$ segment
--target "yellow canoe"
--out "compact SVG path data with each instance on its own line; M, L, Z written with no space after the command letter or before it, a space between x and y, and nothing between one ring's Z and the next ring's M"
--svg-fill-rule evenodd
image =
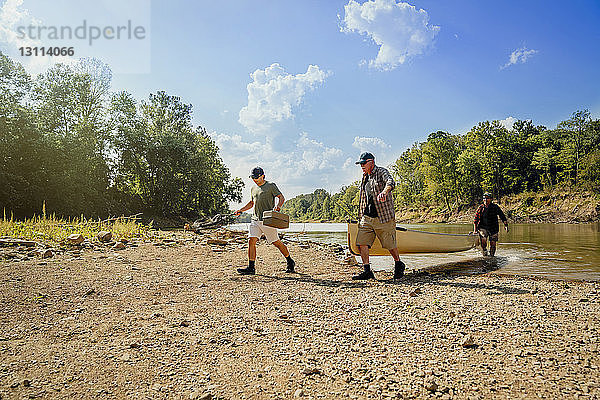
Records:
M477 246L478 242L478 235L468 234L456 234L438 233L412 230L400 227L396 227L396 238L399 253L403 254L416 253L445 253L465 251ZM356 238L358 231L358 223L348 223L348 245L351 253L359 256L360 252L356 242ZM381 246L380 241L376 238L374 243L369 252L370 256L376 256L389 255L389 251Z

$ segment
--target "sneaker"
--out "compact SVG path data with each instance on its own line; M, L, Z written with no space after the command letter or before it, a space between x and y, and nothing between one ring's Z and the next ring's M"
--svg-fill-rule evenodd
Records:
M294 260L291 260L291 262L287 262L287 267L286 272L289 273L294 273L295 271L295 265L296 265Z
M402 261L398 261L400 262L395 263L394 274L393 279L398 280L396 279L401 279L404 275L405 269L405 265Z
M370 270L366 270L368 271L363 271L363 272L357 275L352 277L352 280L364 280L373 279L375 278L373 272Z
M487 249L482 249L482 256L486 257L488 256L488 252Z
M255 268L253 267L247 267L245 268L238 268L237 271L239 274L244 275L254 275L255 273Z

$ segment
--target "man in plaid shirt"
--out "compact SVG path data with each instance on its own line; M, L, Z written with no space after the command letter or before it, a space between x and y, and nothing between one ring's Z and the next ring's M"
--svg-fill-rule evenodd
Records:
M391 192L395 186L395 182L387 169L375 165L374 155L368 152L361 154L360 159L355 163L361 165L363 175L360 190L359 219L360 218L356 243L359 248L364 269L362 273L353 277L354 280L362 280L373 279L374 275L370 268L369 257L369 249L377 236L384 248L388 249L395 262L394 279L400 279L404 274L405 264L400 260L396 242L396 232L394 202Z

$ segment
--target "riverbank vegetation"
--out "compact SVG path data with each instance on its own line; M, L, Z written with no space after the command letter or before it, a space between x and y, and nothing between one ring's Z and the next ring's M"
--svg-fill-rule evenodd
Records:
M71 218L60 218L55 215L46 215L43 207L42 214L16 221L13 216L7 216L5 209L0 217L0 238L6 237L37 242L50 246L55 246L65 241L69 235L75 234L82 235L84 239L92 240L96 238L99 232L104 231L111 232L114 238L122 239L145 238L150 237L152 225L140 223L138 216L109 218L104 220L98 219L94 220L88 219L83 215Z
M36 77L30 76L19 63L0 53L0 206L18 219L30 218L41 210L43 204L60 218L142 214L147 222L152 219L160 225L180 225L181 219L189 220L229 212L228 202L241 201L242 179L232 177L219 155L219 149L203 127L192 125L192 106L162 91L150 94L146 100L137 102L130 93L110 91L111 71L106 65L94 60L81 60L75 65L57 64ZM492 192L496 199L535 204L525 197L542 197L541 204L566 193L590 193L588 201L595 202L600 191L600 120L592 118L589 110L578 111L552 129L526 121L517 121L509 128L497 121L480 122L464 135L438 131L408 149L389 167L396 180L395 198L398 215L413 220L410 209L432 220L450 220L479 202L483 191ZM342 221L357 215L359 183L355 182L332 194L322 189L288 200L283 209L295 221Z
M588 110L574 112L569 120L560 122L554 130L528 121L516 121L509 130L498 121L480 122L464 135L455 135L441 131L430 134L426 141L416 143L402 154L389 168L396 181L395 197L396 209L401 220L424 222L462 220L472 213L472 208L479 202L484 191L489 191L501 202L511 206L512 214L525 221L563 221L572 222L596 219L600 210L600 120L592 118ZM301 195L289 200L284 206L284 211L297 221L342 220L356 216L358 212L358 181L331 195L321 188L311 194ZM590 210L585 216L572 212L574 208ZM577 202L565 202L565 196ZM564 209L557 208L558 203L566 205Z
M192 106L182 103L181 99L161 91L149 95L147 99L138 104L128 92L114 92L110 91L111 71L107 66L95 60L82 60L74 65L55 65L36 77L30 76L19 63L0 53L0 208L4 208L18 220L40 213L44 202L48 210L60 217L126 215L143 212L145 219L182 217L190 219L228 211L228 201L239 201L243 184L239 178L233 179L219 156L219 150L204 128L192 126Z

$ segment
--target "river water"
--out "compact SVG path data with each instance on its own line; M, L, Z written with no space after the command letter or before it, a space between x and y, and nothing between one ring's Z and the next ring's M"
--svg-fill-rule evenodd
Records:
M497 251L493 263L500 273L545 277L553 279L600 281L600 223L592 224L511 224L509 233L501 229ZM402 260L406 263L408 270L444 266L463 266L467 269L482 263L489 263L490 259L483 258L479 250L473 249L464 252L444 254L425 254L401 255ZM305 232L304 236L311 240L327 243L347 244L347 224L335 223L292 223L289 228L281 231L293 233ZM398 224L410 229L444 233L468 233L472 228L472 224ZM374 270L391 270L393 263L392 257L387 256L382 257L372 257L371 261ZM237 224L230 226L235 229L247 230L248 224Z

